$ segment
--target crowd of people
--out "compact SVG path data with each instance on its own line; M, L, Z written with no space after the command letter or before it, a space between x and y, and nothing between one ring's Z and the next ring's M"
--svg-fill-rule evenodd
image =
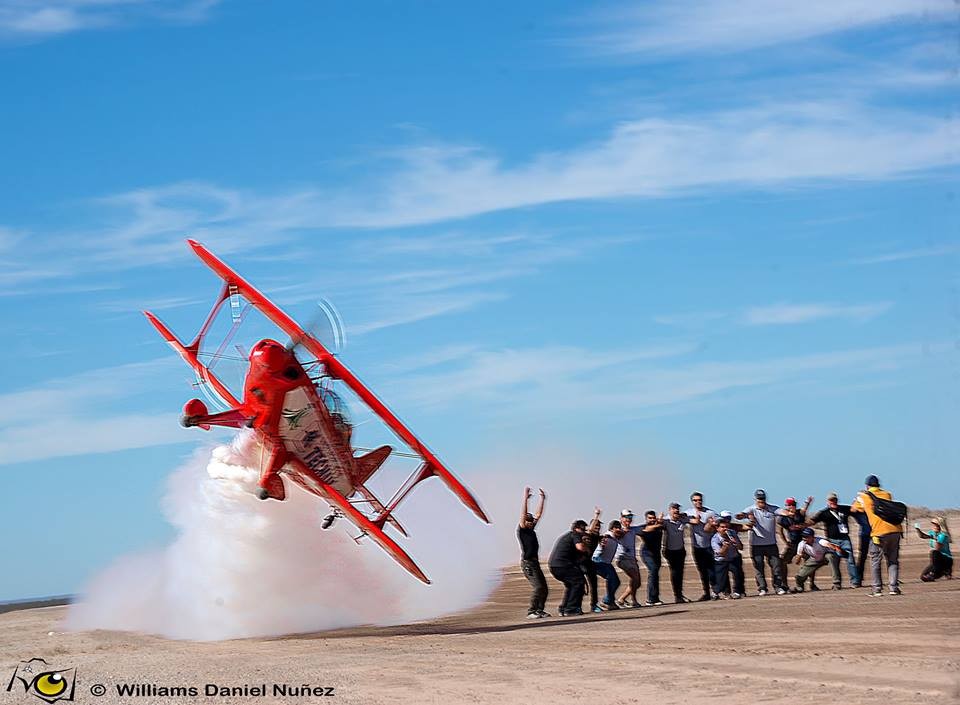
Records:
M837 492L828 493L825 507L812 513L813 497L808 497L801 508L793 497L786 498L782 507L768 503L764 489L754 491L754 503L739 512L715 511L705 506L702 492L691 493L691 506L682 512L680 503L672 502L665 513L648 510L638 522L632 510L626 509L601 532L601 509L597 507L590 522L578 518L556 541L547 563L550 574L564 586L559 616L583 615L583 598L589 593L589 613L664 604L660 594L660 571L666 561L674 603L693 602L683 593L688 537L702 592L697 601L740 599L746 595L742 533L749 533L750 553L758 596L820 590L816 580L819 569L829 566L834 591L844 588L841 566L845 562L849 588L861 588L870 559L870 597L884 596L883 567L886 563L888 595L900 595L899 555L906 517L906 506L896 501L872 474L851 504L840 504ZM552 616L545 610L549 588L539 560L539 541L535 529L544 512L546 493L540 488L538 507L530 513L531 488L525 488L517 535L521 549L521 570L533 587L527 617L533 619ZM930 561L920 578L926 582L952 576L951 537L945 516L932 519L929 533L914 525L917 534L930 542ZM645 600L637 598L642 585L640 562L648 572ZM851 532L851 519L859 530L855 548ZM790 585L788 567L793 561L798 567ZM822 526L822 536L813 527Z

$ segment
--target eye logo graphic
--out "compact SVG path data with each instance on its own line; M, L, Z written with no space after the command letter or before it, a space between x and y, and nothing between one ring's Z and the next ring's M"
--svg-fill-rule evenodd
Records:
M48 703L53 703L59 701L70 702L74 700L76 668L56 669L50 667L43 658L33 658L28 661L21 661L13 673L7 688L7 692L12 691L15 683L19 682L23 686L24 691Z

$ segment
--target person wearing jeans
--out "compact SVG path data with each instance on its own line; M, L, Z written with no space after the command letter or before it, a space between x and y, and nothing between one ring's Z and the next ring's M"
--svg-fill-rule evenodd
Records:
M861 575L859 571L850 535L849 519L851 515L851 506L838 504L838 496L836 492L830 492L826 498L827 506L808 518L806 523L809 527L822 522L828 540L842 549L846 552L847 571L851 587L859 589L861 582ZM842 581L840 573L839 562L832 563L834 589L839 589Z
M717 521L716 530L711 539L711 544L715 560L714 599L720 599L721 595L738 599L742 597L745 591L743 565L741 552L743 545L736 531L731 526L730 517L721 515ZM733 591L730 590L730 572L734 577Z
M645 606L661 605L659 590L659 575L662 562L661 553L662 549L664 528L662 515L658 518L654 511L650 510L645 513L645 523L638 535L641 540L641 546L640 557L648 572L647 591L647 599Z
M614 566L613 561L615 557L619 539L622 535L622 524L618 521L613 519L608 526L608 531L601 537L600 541L593 554L592 559L597 575L605 580L606 586L605 595L601 602L602 608L608 610L620 609L616 603L616 592L620 585L620 579Z

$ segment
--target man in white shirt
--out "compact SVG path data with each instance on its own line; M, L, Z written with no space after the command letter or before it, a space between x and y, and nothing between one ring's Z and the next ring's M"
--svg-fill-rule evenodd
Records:
M796 563L801 566L795 578L796 585L791 592L798 593L803 592L805 582L809 577L812 582L817 570L830 562L836 571L839 557L846 554L846 550L824 538L817 538L813 529L809 527L802 529L802 539L797 549Z

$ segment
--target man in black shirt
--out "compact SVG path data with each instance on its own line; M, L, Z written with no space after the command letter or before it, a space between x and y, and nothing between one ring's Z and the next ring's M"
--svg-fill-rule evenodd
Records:
M588 524L583 520L576 520L571 526L571 530L559 537L550 555L548 563L551 575L564 584L565 589L559 611L560 616L569 616L583 614L582 607L585 583L584 575L580 567L582 558L586 551L583 539Z
M540 499L538 508L535 514L529 514L528 505L532 493L530 487L525 487L519 525L517 531L517 537L521 547L521 570L530 583L532 590L527 616L528 619L542 618L551 616L544 610L548 592L548 587L539 560L539 543L535 528L543 513L545 501L545 493L543 489L539 490Z
M802 509L797 507L796 499L792 497L785 498L783 507L777 511L777 521L780 538L784 541L785 546L781 556L785 582L787 578L788 566L796 556L799 545L802 540L802 531L807 525L806 521L809 508L814 498L810 496ZM811 576L811 591L819 590Z
M808 519L807 524L811 526L817 523L822 523L828 540L846 551L847 566L851 587L859 588L861 584L861 577L855 557L849 531L849 519L851 515L851 505L839 505L837 492L830 492L827 497L827 506ZM841 585L841 579L839 561L831 561L834 589L839 589Z
M645 606L663 605L659 592L659 573L662 563L662 555L664 524L664 518L662 514L658 517L654 510L648 510L645 514L645 524L638 536L641 542L640 558L648 571L647 592L647 599Z

